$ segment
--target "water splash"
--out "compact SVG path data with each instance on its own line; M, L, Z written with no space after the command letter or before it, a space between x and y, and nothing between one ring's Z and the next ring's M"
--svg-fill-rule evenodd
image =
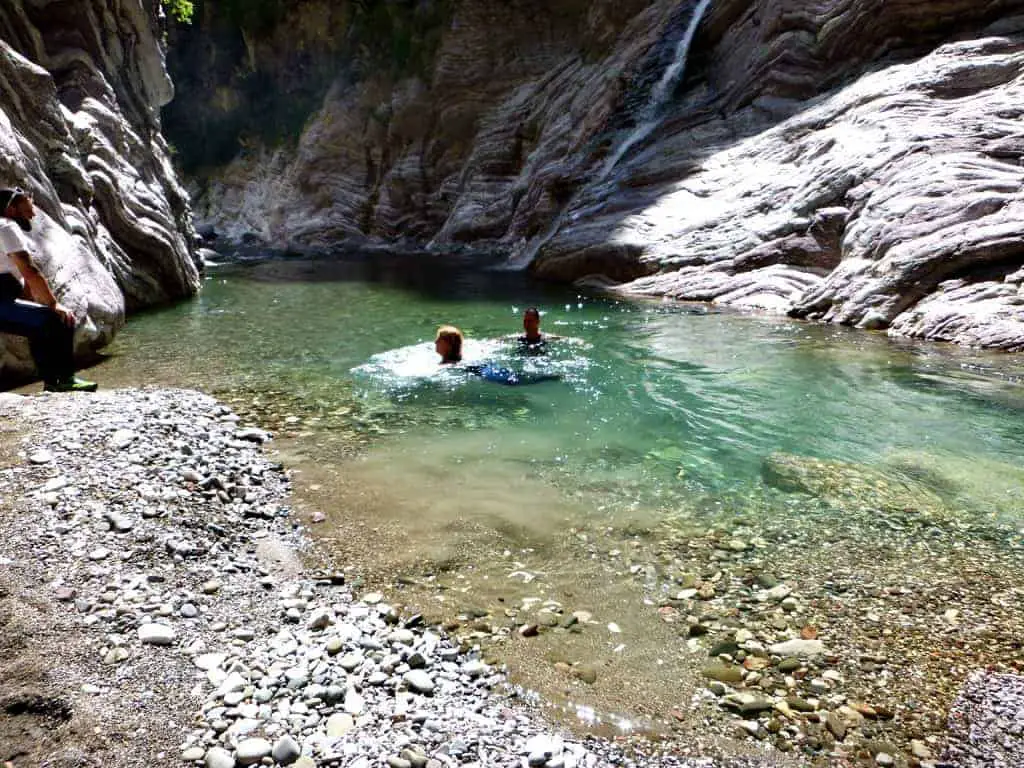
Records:
M605 164L599 177L600 181L605 179L633 146L647 138L659 124L663 107L684 75L691 46L700 23L713 0L702 0L695 9L687 29L677 45L672 64L666 69L661 78L651 92L650 98L640 114L640 121L638 125Z

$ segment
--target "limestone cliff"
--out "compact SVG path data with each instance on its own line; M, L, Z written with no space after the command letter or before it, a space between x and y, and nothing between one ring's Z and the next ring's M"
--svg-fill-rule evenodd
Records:
M373 38L354 50L335 45L336 77L296 142L251 141L233 164L200 176L205 221L230 237L251 234L283 247L328 247L343 238L412 238L430 244L499 242L515 261L559 281L587 278L623 291L757 308L919 337L1014 350L1024 349L1024 236L1021 231L1024 136L1019 123L1024 94L1024 0L710 0L557 0L465 0L451 3L437 21L441 34L419 70L359 66L375 50ZM301 20L324 3L293 0L288 18L294 46L302 47ZM344 41L352 15L327 23ZM693 24L693 47L679 44ZM259 36L247 40L247 50L259 51ZM663 80L674 62L680 77Z
M34 193L38 214L30 239L38 262L61 301L74 310L79 320L78 349L83 352L106 344L123 322L126 312L195 293L199 279L189 201L171 166L168 148L160 132L159 109L174 95L159 41L157 10L153 0L3 0L0 11L0 186L20 186ZM0 335L0 381L10 381L31 370L25 342Z

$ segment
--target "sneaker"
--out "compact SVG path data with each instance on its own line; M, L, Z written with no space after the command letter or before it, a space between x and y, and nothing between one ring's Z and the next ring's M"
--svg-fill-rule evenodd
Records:
M74 376L72 378L52 383L46 383L44 386L44 392L96 392L99 384Z

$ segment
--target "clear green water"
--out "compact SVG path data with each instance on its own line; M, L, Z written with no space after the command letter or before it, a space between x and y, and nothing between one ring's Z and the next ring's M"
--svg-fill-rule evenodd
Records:
M134 318L93 373L104 386L158 384L195 386L246 405L279 434L276 444L290 464L301 469L299 489L306 502L329 513L328 525L317 529L345 567L427 579L427 589L409 595L409 602L444 617L478 605L497 614L527 598L552 599L622 625L622 636L590 632L556 641L539 638L531 651L509 650L525 681L556 698L565 682L546 680L535 660L606 659L598 684L571 694L606 711L659 715L642 702L678 703L695 666L678 636L659 620L654 607L669 587L650 571L627 567L665 557L672 536L720 528L734 535L790 542L788 554L764 543L753 564L800 563L826 528L853 556L902 532L911 548L938 530L945 538L926 552L984 541L1017 559L1024 527L1024 368L1016 358L926 345L897 344L879 335L675 304L618 302L531 282L521 275L460 270L431 259L379 258L333 262L276 262L216 269L195 301ZM468 351L510 366L561 373L563 380L510 388L434 369L430 352L435 328L441 323L457 323L469 337ZM502 337L519 331L521 312L529 304L543 309L543 330L563 336L544 358L521 359ZM765 460L786 476L766 484Z
M389 259L383 264L360 260L344 264L281 262L221 269L208 278L198 300L135 318L108 351L113 356L95 374L107 382L192 384L216 390L281 391L325 419L318 438L329 438L335 412L355 403L359 411L346 426L369 435L390 435L385 442L437 451L438 440L484 451L499 463L521 462L567 489L606 487L610 506L667 507L695 494L725 495L761 486L761 462L773 451L880 466L908 461L953 474L949 481L991 512L1010 515L1023 490L1006 481L988 489L969 488L971 475L1010 473L1014 482L1024 457L1024 369L1014 357L984 355L935 346L898 345L879 335L671 304L632 304L580 296L574 292L532 283L517 274L448 270L413 259ZM469 337L468 351L513 367L562 373L565 380L512 388L432 371L430 345L437 324L457 323ZM533 303L544 311L543 329L569 339L552 345L547 358L522 358L499 337L519 331L521 309Z

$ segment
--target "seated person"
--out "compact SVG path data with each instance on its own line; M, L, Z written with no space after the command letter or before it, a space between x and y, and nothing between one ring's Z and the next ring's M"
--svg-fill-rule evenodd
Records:
M549 374L530 374L518 372L489 363L479 365L462 365L463 370L491 382L512 386L559 379L559 375ZM464 336L459 328L449 325L445 325L438 328L435 340L435 350L441 357L440 365L449 365L461 363Z
M23 234L31 231L36 213L32 196L20 188L0 189L0 332L25 337L38 372L44 383L44 390L50 392L94 392L98 385L76 376L74 356L75 315L70 309L59 303L46 279L33 261L30 252L30 244Z

